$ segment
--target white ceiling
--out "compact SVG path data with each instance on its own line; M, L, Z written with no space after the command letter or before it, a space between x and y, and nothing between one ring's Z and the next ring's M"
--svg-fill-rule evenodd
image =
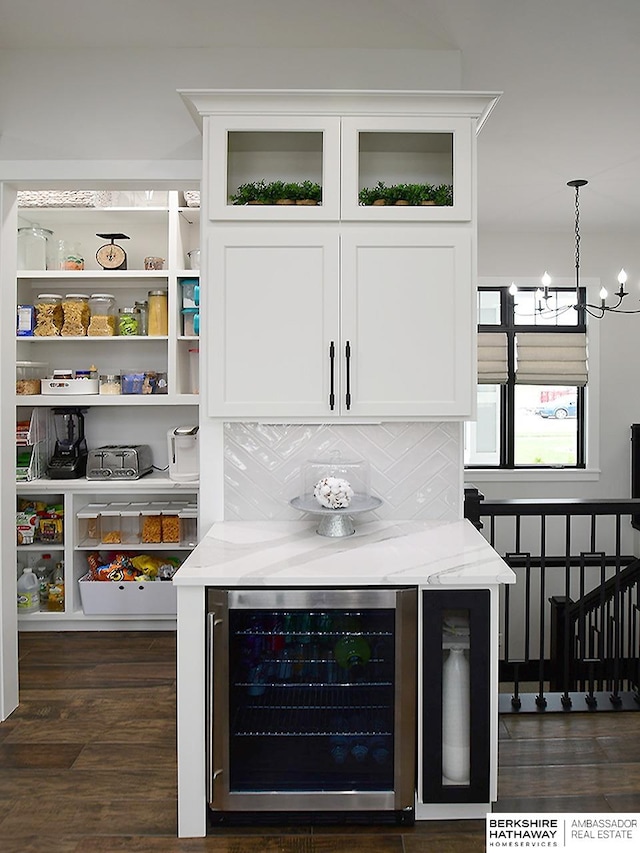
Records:
M276 47L299 46L343 48L456 49L462 52L463 88L505 92L479 138L479 215L483 228L521 231L572 228L573 192L565 184L572 178L587 178L590 184L581 191L582 222L592 230L636 232L640 219L640 0L367 0L77 0L0 0L0 49L80 47Z

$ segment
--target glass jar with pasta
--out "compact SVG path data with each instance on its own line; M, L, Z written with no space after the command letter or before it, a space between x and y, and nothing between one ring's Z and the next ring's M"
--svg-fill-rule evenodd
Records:
M63 321L61 332L62 337L73 337L86 336L90 318L89 301L89 297L87 294L73 293L68 293L62 301Z
M35 322L34 335L46 337L51 336L60 336L63 325L63 316L62 299L60 295L47 293L42 293L37 295L35 306Z
M117 319L117 313L115 297L111 294L103 293L94 293L89 297L90 319L87 335L105 337L116 335Z

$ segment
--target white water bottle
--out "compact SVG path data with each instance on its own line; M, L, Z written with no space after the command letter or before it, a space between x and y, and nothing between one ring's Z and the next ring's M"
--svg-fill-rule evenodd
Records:
M39 581L31 567L26 567L23 572L17 583L17 605L19 613L24 613L38 611L40 606L40 599L39 590L40 586Z
M469 784L470 780L470 673L468 661L462 648L452 647L443 666L443 696L442 761L445 784Z

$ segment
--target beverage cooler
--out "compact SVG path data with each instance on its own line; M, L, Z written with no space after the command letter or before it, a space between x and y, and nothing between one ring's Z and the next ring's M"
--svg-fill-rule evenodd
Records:
M207 590L207 775L209 804L213 820L252 812L365 813L370 820L374 812L406 824L414 821L415 774L417 589L377 589Z

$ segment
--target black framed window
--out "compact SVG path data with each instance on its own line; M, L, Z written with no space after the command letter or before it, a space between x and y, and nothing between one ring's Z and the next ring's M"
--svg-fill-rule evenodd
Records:
M501 332L506 340L507 367L506 382L478 384L477 421L465 424L465 468L543 469L548 468L584 468L586 464L585 433L586 410L585 397L586 359L584 363L585 376L579 380L568 367L569 361L558 354L565 351L554 345L585 341L586 317L583 311L575 309L576 293L574 288L549 288L546 299L536 287L521 288L512 293L508 287L480 287L478 293L478 333ZM540 376L527 373L524 358L518 358L518 353L534 352L538 340L542 371ZM526 351L522 344L526 341L529 347ZM563 377L564 363L568 369ZM545 369L552 372L547 377Z

